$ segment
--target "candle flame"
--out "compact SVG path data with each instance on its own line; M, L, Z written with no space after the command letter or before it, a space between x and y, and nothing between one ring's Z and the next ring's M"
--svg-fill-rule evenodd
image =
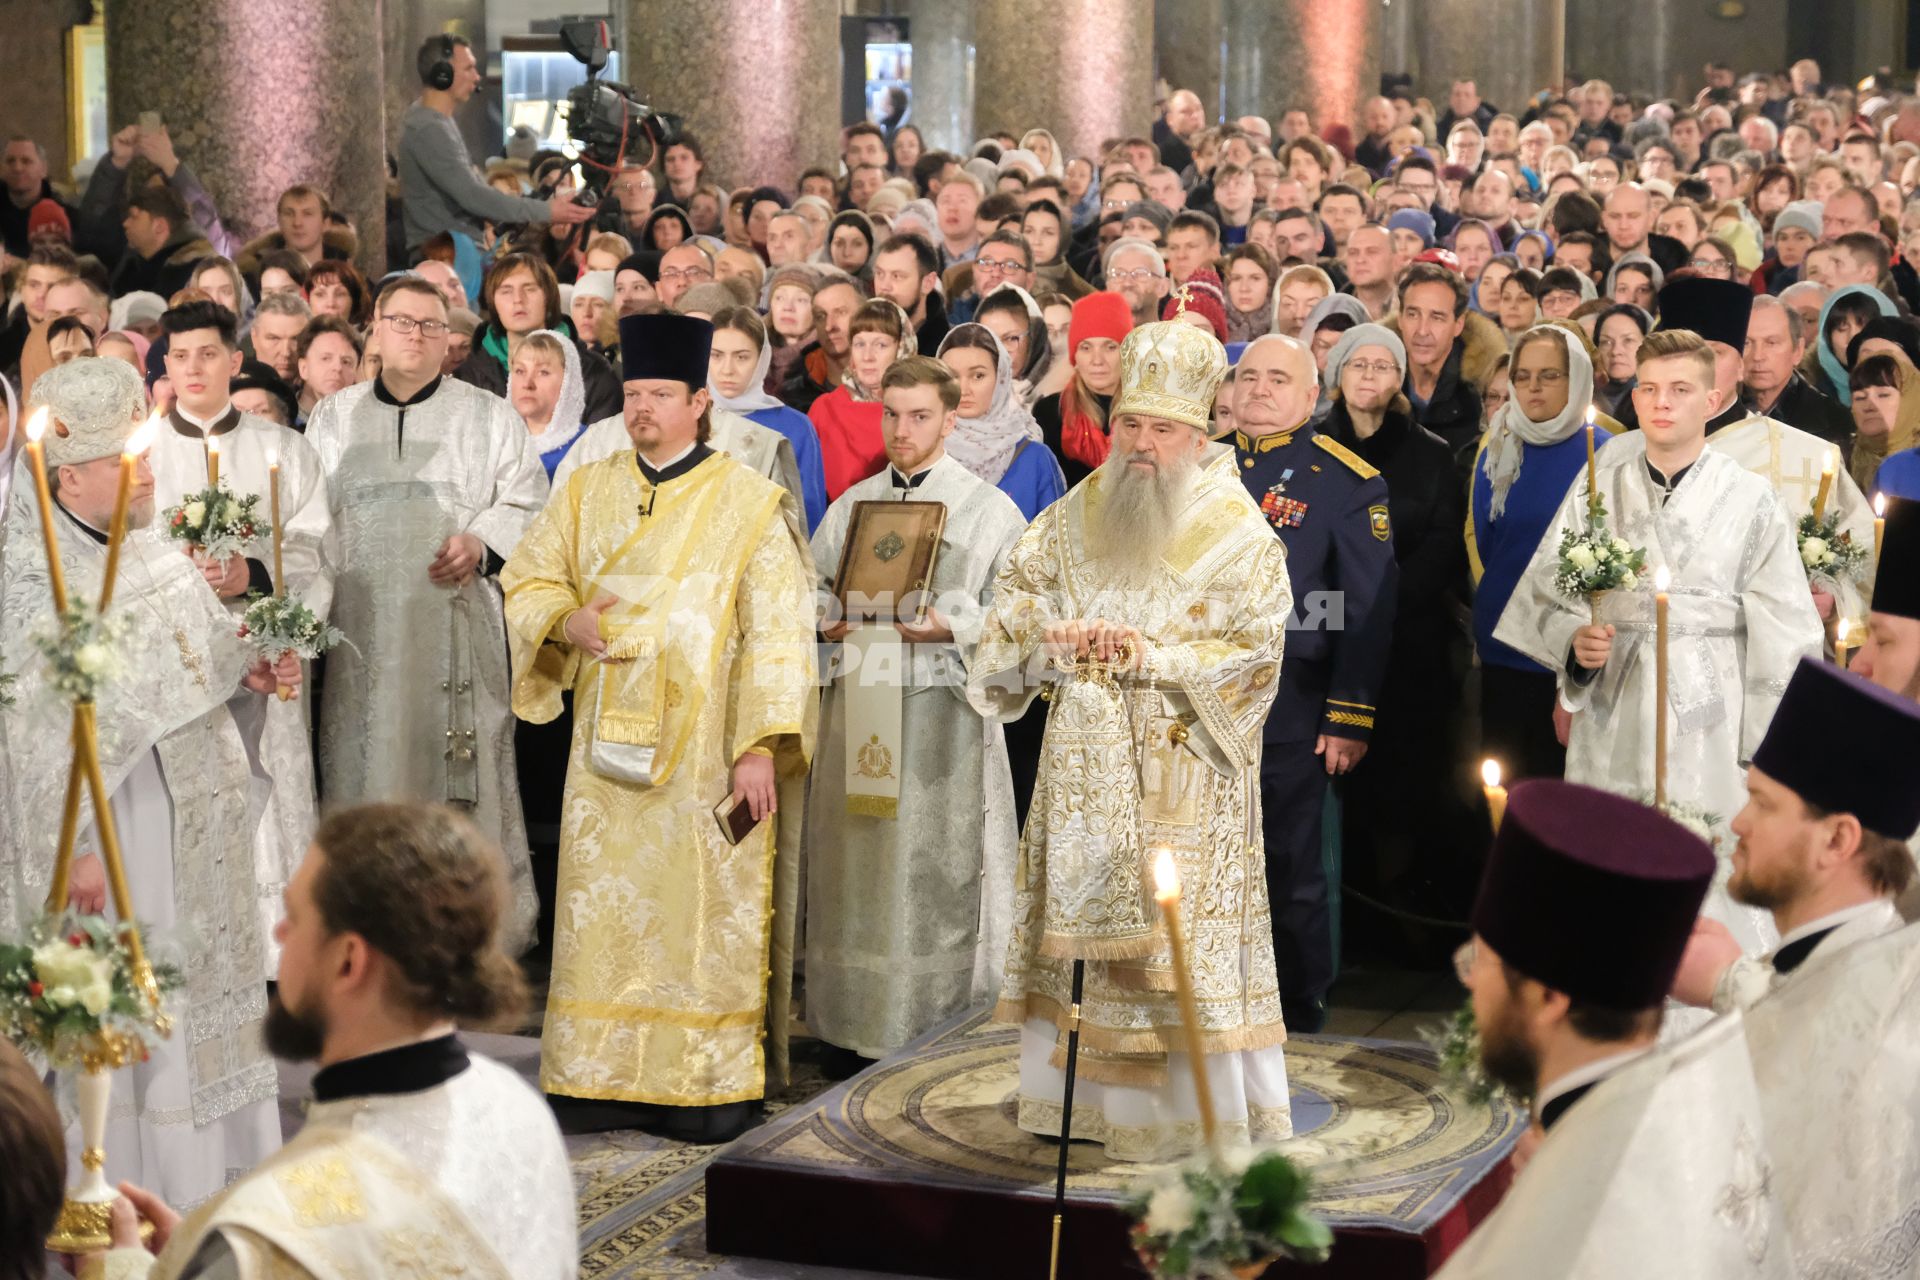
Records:
M1488 788L1496 788L1501 785L1502 771L1500 764L1494 759L1488 758L1483 761L1481 768L1481 774L1484 786Z
M1841 618L1836 626L1835 641L1836 650L1843 650L1850 647L1849 640L1852 625L1850 619Z
M1837 451L1830 451L1823 460L1823 477L1831 477L1836 470Z
M1876 518L1884 518L1887 504L1885 492L1883 492L1875 495L1873 506L1874 513Z
M29 442L37 442L41 440L46 430L49 413L47 407L41 405L27 420L24 427L25 434Z
M1592 429L1596 424L1597 411L1594 404L1589 403L1586 410L1585 420L1587 428Z
M1666 565L1661 565L1656 571L1654 581L1656 593L1666 593L1670 585L1670 573Z
M149 416L142 424L128 439L123 447L123 453L129 457L136 457L145 452L152 446L161 422L159 415L155 414Z
M221 451L220 436L210 434L206 438L206 446L208 453L217 454Z
M1178 898L1180 892L1180 882L1171 849L1163 849L1154 857L1153 872L1157 899L1164 900Z
M278 455L276 449L269 448L266 454L267 464L270 469L278 466Z

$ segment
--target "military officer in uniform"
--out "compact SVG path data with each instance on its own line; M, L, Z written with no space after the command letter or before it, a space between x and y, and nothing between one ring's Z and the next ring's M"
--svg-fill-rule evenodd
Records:
M1308 424L1319 393L1315 365L1308 347L1291 338L1267 335L1244 349L1232 387L1233 440L1243 481L1285 547L1295 600L1276 699L1265 723L1261 791L1268 886L1285 1019L1290 1030L1312 1033L1325 1025L1327 992L1335 970L1328 868L1322 852L1322 821L1328 778L1347 774L1364 757L1377 714L1375 701L1389 653L1397 584L1385 481L1369 463Z

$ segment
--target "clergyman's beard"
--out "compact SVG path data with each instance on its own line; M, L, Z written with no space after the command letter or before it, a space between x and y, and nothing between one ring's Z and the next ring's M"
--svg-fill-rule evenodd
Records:
M144 498L132 500L128 503L127 523L128 529L144 529L152 524L155 514L155 498L150 495Z
M1135 458L1152 462L1151 455L1127 454L1115 448L1102 465L1104 490L1095 529L1101 557L1111 565L1119 580L1143 586L1155 574L1177 531L1197 471L1196 455L1183 454L1170 463L1158 463L1146 473L1130 465Z
M1799 899L1807 885L1811 836L1804 832L1797 840L1785 863L1767 876L1756 878L1750 851L1744 860L1736 858L1727 885L1728 895L1741 904L1763 910L1776 910Z
M1480 1053L1482 1064L1488 1078L1519 1096L1529 1096L1538 1088L1539 1053L1526 1037L1519 1012L1517 994L1509 983L1507 1000L1502 1004L1498 1018L1480 1026Z
M292 1062L305 1062L317 1059L324 1045L327 1029L324 1013L317 1011L298 1011L285 1003L285 992L280 990L272 997L263 1026L263 1036L266 1048L277 1059Z

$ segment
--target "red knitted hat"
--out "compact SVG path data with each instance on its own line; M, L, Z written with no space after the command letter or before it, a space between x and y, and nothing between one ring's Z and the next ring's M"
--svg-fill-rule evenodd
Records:
M57 228L65 240L72 241L71 221L65 210L53 198L43 198L31 207L27 220L27 232L29 239L50 228Z
M1069 363L1075 363L1074 357L1081 342L1089 338L1108 338L1118 342L1123 340L1133 327L1132 310L1125 297L1117 292L1101 291L1085 296L1073 304L1069 329L1068 352Z
M1185 283L1189 293L1185 309L1206 318L1212 326L1215 338L1224 343L1227 335L1227 321L1224 292L1219 276L1210 268L1200 268L1191 274ZM1178 296L1170 296L1163 305L1162 319L1171 319L1178 313L1179 305Z

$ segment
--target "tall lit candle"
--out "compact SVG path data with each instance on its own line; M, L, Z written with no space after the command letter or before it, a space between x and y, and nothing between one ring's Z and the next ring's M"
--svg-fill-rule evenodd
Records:
M285 588L282 560L282 528L280 486L280 469L277 457L277 451L269 450L267 455L268 463L273 549L273 568L274 596L284 598Z
M1502 784L1502 768L1496 760L1489 758L1484 760L1481 769L1483 788L1489 811L1493 830L1497 834L1502 821L1507 803L1507 790Z
M1833 471L1841 452L1837 449L1829 449L1825 461L1820 464L1820 487L1813 492L1813 519L1818 520L1827 515L1827 495L1833 492Z
M1876 568L1880 557L1884 533L1886 506L1886 496L1883 492L1875 495L1873 506L1874 515L1873 550L1874 560Z
M1668 616L1670 576L1667 566L1661 565L1655 575L1656 642L1655 806L1661 808L1665 807L1668 743Z
M1181 892L1178 875L1171 850L1161 849L1154 862L1155 896L1167 929L1179 1007L1203 1133L1209 1146L1217 1153L1217 1133L1202 1033L1187 960L1179 907Z
M123 447L115 506L110 524L107 556L99 596L99 609L103 614L111 601L116 583L118 563L126 531L126 521L132 487L140 456L150 447L159 425L158 414L150 416L129 438Z
M53 505L48 482L42 438L47 428L48 410L43 405L25 423L26 449L34 479L39 507L53 602L56 612L63 614L67 606L66 589L53 518Z
M1835 663L1845 669L1849 666L1850 633L1851 621L1842 617L1836 627L1834 643Z
M209 433L206 438L208 488L215 488L219 485L220 471L220 442L218 437Z
M1595 432L1596 428L1596 408L1590 403L1586 410L1585 427L1586 461L1587 471L1589 513L1593 512L1598 502L1596 452Z

